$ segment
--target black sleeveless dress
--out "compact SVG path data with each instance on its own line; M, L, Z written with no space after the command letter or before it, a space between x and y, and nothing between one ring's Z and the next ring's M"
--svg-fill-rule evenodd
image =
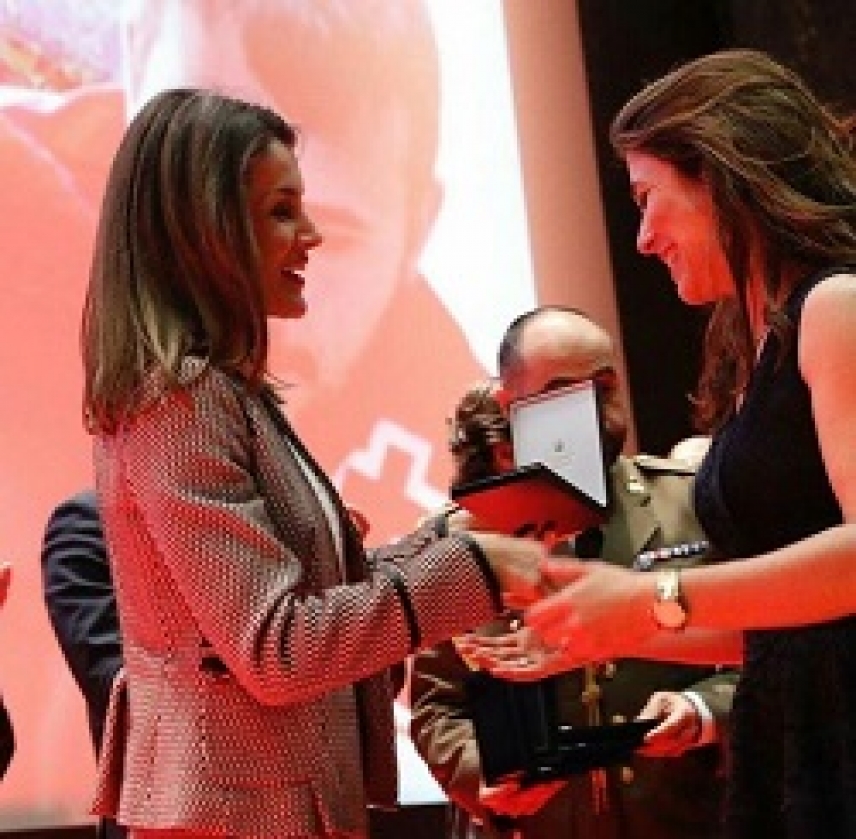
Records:
M851 839L856 836L856 617L814 626L772 631L750 631L745 634L746 658L731 717L731 748L726 809L726 835L732 839ZM711 541L727 556L739 559L776 549L841 522L842 514L827 478L812 417L809 391L798 370L796 333L778 366L779 341L771 332L753 373L739 411L717 436L696 478L695 501L698 516ZM852 269L833 269L811 277L794 289L786 308L798 333L803 304L808 291L831 274Z

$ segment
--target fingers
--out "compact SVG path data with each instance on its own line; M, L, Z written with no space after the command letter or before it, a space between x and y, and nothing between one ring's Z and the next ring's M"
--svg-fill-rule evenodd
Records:
M468 660L478 662L483 666L504 662L520 658L528 654L528 643L525 629L494 636L487 636L473 633L457 636L453 639L456 649L460 655Z
M525 654L518 657L500 661L495 660L482 666L492 675L509 681L520 682L538 681L569 669L564 659L560 653L540 653L535 655Z
M655 692L648 700L638 715L638 719L657 719L668 715L667 693L661 692Z
M546 648L527 626L499 636L483 636L476 634L455 637L454 642L460 656L478 668L500 678L521 682L540 680L568 669L561 650Z
M639 715L640 719L662 719L661 723L646 735L643 745L639 750L641 754L652 757L675 757L683 754L697 743L701 729L701 721L696 708L692 702L680 693L668 692L654 693Z

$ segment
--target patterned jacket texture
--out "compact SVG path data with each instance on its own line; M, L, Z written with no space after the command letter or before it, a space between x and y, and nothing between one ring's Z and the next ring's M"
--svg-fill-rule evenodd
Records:
M606 769L606 795L602 791L602 779L588 773L575 776L534 815L508 820L496 819L479 803L480 764L465 684L469 671L449 641L423 652L415 658L411 688L413 717L411 731L417 748L452 801L484 823L476 828L456 811L457 830L463 835L577 839L681 839L719 836L719 812L723 786L723 750L720 743L694 748L679 758L650 758L636 756L625 764ZM561 675L554 680L561 722L568 725L611 724L633 720L654 691L694 691L711 710L722 738L737 676L733 671L633 660L618 660ZM680 462L641 455L634 458L620 458L611 470L612 509L603 531L602 557L629 567L638 553L703 539L690 505L692 470ZM700 560L682 559L684 564Z
M366 553L334 488L296 437L270 394L254 394L232 376L192 359L182 369L179 385L145 401L143 410L95 443L96 483L114 577L122 629L125 673L115 681L105 732L94 811L131 826L186 829L234 836L303 837L366 832L366 802L393 805L397 796L390 668L420 644L436 644L465 627L491 619L499 605L474 544L465 536L440 537L430 523L391 547ZM340 552L319 495L319 485L329 497L342 536Z

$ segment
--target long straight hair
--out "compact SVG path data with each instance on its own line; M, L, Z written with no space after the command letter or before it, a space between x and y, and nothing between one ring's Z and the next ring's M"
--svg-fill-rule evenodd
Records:
M257 249L250 223L246 192L248 163L276 140L294 149L296 131L270 109L199 89L174 89L151 98L129 126L112 163L100 214L83 318L81 339L85 374L84 413L90 430L111 431L122 417L140 408L144 385L156 372L161 389L176 385L183 360L190 354L245 378L254 387L263 383L269 343L258 269Z

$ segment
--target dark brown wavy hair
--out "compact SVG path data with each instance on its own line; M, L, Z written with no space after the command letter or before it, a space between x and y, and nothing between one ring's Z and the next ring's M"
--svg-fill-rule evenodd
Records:
M716 303L708 325L702 369L694 400L697 426L704 431L716 430L734 410L735 398L745 385L755 357L747 306L750 248L759 243L760 268L765 280L765 318L784 349L792 338L792 327L780 307L794 283L807 272L824 267L856 264L856 160L853 153L853 120L839 118L817 98L797 75L761 52L737 49L721 51L692 61L645 87L619 111L611 126L610 141L621 158L629 151L640 151L675 166L684 176L703 179L710 187L722 245L736 284L737 297Z
M449 435L448 447L455 460L456 470L452 480L453 487L497 474L495 453L497 446L511 443L510 423L495 395L496 383L492 381L478 383L465 392L455 409L454 416L448 420Z

